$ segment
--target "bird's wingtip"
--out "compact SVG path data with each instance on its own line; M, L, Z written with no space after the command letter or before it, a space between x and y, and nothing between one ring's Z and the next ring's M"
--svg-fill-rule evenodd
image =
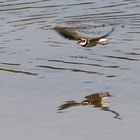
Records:
M112 33L115 29L115 27L112 27Z

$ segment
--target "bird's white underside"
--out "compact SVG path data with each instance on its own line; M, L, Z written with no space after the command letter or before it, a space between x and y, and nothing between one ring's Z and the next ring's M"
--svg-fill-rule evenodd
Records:
M104 38L101 38L98 43L104 45L109 43L109 40Z

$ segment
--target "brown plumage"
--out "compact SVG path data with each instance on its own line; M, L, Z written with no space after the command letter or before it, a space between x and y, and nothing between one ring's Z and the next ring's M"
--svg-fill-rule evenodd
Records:
M70 31L70 27L55 27L54 30L58 32L58 33L64 37L69 39L72 40L77 40L78 41L81 37L82 36L77 33L73 31Z

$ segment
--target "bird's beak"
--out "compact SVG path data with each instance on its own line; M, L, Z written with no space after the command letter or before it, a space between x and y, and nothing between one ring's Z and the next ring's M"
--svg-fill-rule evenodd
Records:
M81 40L78 40L77 44L79 44Z

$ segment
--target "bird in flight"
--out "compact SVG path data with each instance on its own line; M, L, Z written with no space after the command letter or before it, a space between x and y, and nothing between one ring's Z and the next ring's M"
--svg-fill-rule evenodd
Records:
M105 45L109 43L109 41L106 37L110 35L114 30L115 29L114 27L107 33L101 36L97 37L90 37L83 35L80 34L72 30L75 28L71 27L59 27L57 26L53 29L62 36L71 40L73 40L77 41L78 44L84 47L93 47L97 45L98 44ZM84 27L83 28L84 30Z

